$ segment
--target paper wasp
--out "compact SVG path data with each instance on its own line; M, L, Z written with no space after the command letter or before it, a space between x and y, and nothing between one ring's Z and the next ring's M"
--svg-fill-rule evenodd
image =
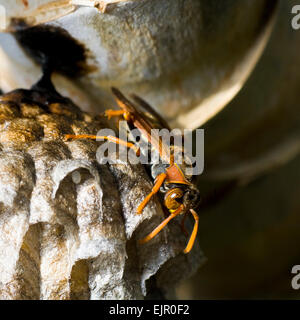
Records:
M131 95L135 103L130 102L116 87L111 89L121 110L106 110L105 115L109 118L117 116L122 116L128 124L129 128L135 128L139 130L144 140L159 153L160 162L149 164L154 184L152 190L140 204L137 209L137 214L141 214L143 210L153 196L159 192L163 195L163 200L164 208L168 210L169 216L147 236L138 242L141 244L145 243L153 238L176 216L184 214L181 224L183 231L185 218L188 213L192 214L195 221L192 233L185 249L183 253L189 253L194 244L198 229L199 219L197 214L193 209L198 205L200 197L198 190L191 181L192 177L188 177L184 172L184 169L175 162L174 152L174 148L164 143L160 136L153 134L154 127L169 128L166 122L143 100L137 96ZM124 145L135 150L138 155L140 148L134 143L122 140L116 137L112 136L74 135L67 135L66 139L83 139L106 140L117 144ZM145 110L142 113L141 109Z

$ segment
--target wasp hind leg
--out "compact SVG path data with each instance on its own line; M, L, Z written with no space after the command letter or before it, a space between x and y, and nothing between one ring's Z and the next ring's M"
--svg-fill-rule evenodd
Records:
M121 116L125 117L124 116L125 111L121 110L117 110L107 109L109 110L105 110L105 115L109 120L113 117Z
M113 117L123 116L124 120L129 121L131 121L133 118L132 114L130 112L122 110L117 110L107 109L109 110L105 110L105 115L108 119L109 120Z
M128 148L132 148L136 153L138 157L140 154L140 150L136 145L132 143L118 138L113 136L105 136L89 135L85 134L79 135L73 135L67 134L69 135L65 135L65 139L68 140L90 139L95 140L106 140L110 142L112 142L116 144L122 145Z

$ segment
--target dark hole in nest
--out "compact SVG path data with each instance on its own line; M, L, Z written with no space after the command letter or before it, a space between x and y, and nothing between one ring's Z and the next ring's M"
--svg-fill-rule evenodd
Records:
M86 52L84 47L77 41L73 38L62 28L50 26L35 26L37 27L23 28L15 32L15 37L27 53L35 59L40 64L44 66L48 64L52 70L65 74L68 76L72 77L81 75L90 71L86 63Z

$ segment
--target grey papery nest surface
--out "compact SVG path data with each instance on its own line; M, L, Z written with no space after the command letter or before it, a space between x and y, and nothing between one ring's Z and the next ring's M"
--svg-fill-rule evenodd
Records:
M148 294L147 288L168 296L178 281L192 274L204 260L197 243L190 254L184 255L182 251L186 243L186 238L182 233L178 221L173 222L151 241L141 246L136 241L152 231L165 217L157 197L146 207L142 215L137 215L135 211L139 203L151 190L152 182L142 165L131 165L127 162L110 165L100 163L96 156L97 149L101 143L89 140L65 141L64 134L96 134L100 129L109 127L109 123L103 117L94 117L82 112L69 100L40 91L19 90L0 96L0 299L140 299Z

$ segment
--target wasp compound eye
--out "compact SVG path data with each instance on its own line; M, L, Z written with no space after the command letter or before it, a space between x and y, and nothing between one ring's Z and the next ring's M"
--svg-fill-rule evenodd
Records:
M182 189L178 188L175 188L168 191L165 196L165 206L170 210L174 210L180 207L181 204L183 204L178 201L179 200L183 197L183 193Z

